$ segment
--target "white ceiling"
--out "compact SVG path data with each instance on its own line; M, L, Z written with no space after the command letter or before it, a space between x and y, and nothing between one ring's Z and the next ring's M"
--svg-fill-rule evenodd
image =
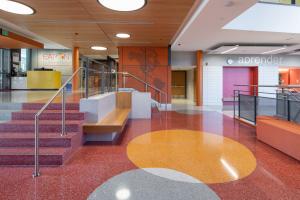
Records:
M233 20L223 27L223 29L241 30L252 31L274 32L283 33L293 33L300 34L300 28L299 24L300 20L300 6L290 6L277 4L263 3L257 3L242 14Z
M208 51L223 46L232 46L236 45L245 46L257 46L257 48L252 47L251 51L258 51L253 54L260 54L262 49L258 46L274 46L278 49L279 46L288 45L288 47L283 51L274 52L274 54L294 51L292 50L300 49L300 34L294 33L288 33L259 31L239 30L223 29L223 27L246 11L257 3L257 0L204 0L195 12L181 32L172 44L172 51L194 51L201 50ZM285 16L277 15L275 22L279 18L285 18ZM285 19L286 24L294 20ZM261 22L260 20L256 20L257 24ZM294 22L298 24L299 20Z
M209 52L209 54L265 54L280 53L285 52L284 47L282 46L221 46Z

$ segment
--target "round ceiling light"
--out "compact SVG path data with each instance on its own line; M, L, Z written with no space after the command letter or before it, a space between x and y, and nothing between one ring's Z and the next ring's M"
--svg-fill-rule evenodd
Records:
M116 37L124 39L129 38L130 38L130 35L126 33L120 33L116 34Z
M145 0L98 0L99 3L105 7L111 9L111 10L120 11L134 11L140 9L146 5L147 1Z
M106 47L98 46L92 46L91 49L99 51L104 51L108 49Z
M32 8L22 3L14 1L8 0L0 0L0 10L1 10L12 13L16 14L25 15L31 15L35 13L35 10Z

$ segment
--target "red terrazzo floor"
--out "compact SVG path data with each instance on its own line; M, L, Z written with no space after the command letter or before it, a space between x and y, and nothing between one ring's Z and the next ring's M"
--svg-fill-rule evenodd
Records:
M204 112L198 115L186 115L173 112L169 112L166 120L165 115L155 114L152 120L130 120L121 143L119 146L83 146L64 166L49 168L43 167L41 171L42 176L33 180L31 176L33 169L32 167L0 167L0 199L10 200L23 199L60 199L69 200L86 199L89 194L97 187L110 178L122 172L136 168L128 159L126 155L126 146L130 140L137 136L147 132L165 129L186 129L207 131L219 135L223 135L238 141L248 147L253 153L257 160L257 168L251 175L241 180L228 183L208 185L223 199L233 200L238 199L259 199L300 200L300 163L278 151L260 142L255 139L255 129L250 126L237 122L232 119L215 112Z

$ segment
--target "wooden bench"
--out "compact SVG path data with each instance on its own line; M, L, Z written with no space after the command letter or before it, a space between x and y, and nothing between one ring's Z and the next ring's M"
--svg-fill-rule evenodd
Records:
M257 128L256 126L258 140L259 140L277 149L298 160L300 160L300 125L295 123L283 120L273 117L258 116L257 119Z
M126 124L128 119L131 112L131 93L129 92L119 92L117 93L116 94L116 106L115 110L114 110L108 114L98 122L96 123L85 123L83 126L83 132L86 134L104 134L117 133L121 133L123 130Z
M124 128L126 124L129 117L129 115L131 111L130 109L116 109L110 113L103 119L97 123L93 124L84 124L83 129L85 134L92 134L111 133L116 132L121 133Z

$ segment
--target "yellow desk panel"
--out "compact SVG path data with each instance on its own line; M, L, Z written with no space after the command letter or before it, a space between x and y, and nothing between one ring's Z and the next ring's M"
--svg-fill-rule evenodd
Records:
M61 76L62 78L61 72L55 71L28 71L27 74L27 88L30 89L59 89L61 86Z

